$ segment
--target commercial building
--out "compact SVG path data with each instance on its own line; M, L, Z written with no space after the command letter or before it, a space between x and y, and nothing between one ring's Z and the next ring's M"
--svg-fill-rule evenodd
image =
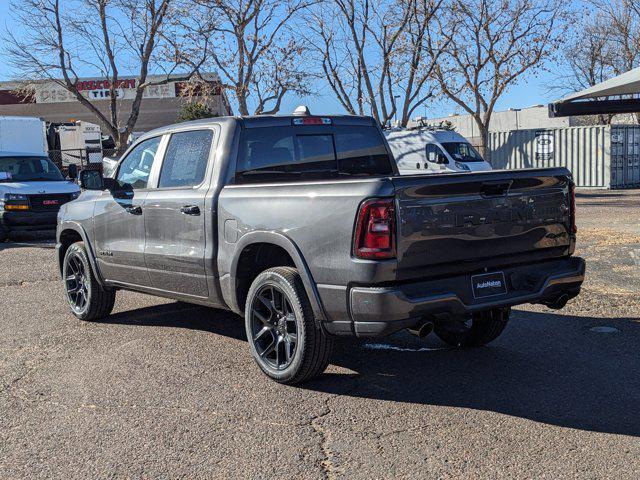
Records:
M74 97L74 95L57 82L48 80L21 80L23 81L0 82L0 116L30 116L39 117L50 123L62 123L80 121L98 123L97 118ZM182 107L187 100L186 94L190 88L189 84L179 81L171 81L158 85L151 85L145 89L138 120L134 130L143 132L175 122ZM79 79L77 84L83 95L93 103L109 118L110 102L110 79L96 77ZM230 115L232 111L228 99L220 85L217 75L208 73L205 78L208 85L206 103L216 115ZM134 75L120 78L116 90L118 101L119 118L124 122L130 113L139 81ZM148 77L151 82L167 78L165 77ZM199 100L198 88L190 98Z

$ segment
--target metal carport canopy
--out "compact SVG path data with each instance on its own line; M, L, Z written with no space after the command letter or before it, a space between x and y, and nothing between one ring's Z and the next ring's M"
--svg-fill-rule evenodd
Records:
M631 113L640 112L640 98L621 98L611 99L607 97L616 97L640 94L640 67L570 95L549 105L549 117L555 117L581 115L608 114Z

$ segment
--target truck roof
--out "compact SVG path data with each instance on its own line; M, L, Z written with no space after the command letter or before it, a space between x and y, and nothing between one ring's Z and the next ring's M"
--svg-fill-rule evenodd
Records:
M217 124L240 124L246 128L288 126L292 125L293 119L309 117L330 118L333 125L352 125L375 126L375 121L372 117L351 115L254 115L250 116L232 116L216 117L171 124L147 132L138 139L143 139L178 130L201 126L205 127Z

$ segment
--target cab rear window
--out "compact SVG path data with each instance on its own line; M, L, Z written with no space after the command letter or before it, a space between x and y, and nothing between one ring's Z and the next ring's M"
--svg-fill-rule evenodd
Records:
M325 179L358 176L374 176L389 175L393 173L390 159L378 129L366 126L292 126L290 127L265 127L244 129L241 138L236 178L239 183L274 181L289 181L309 179Z

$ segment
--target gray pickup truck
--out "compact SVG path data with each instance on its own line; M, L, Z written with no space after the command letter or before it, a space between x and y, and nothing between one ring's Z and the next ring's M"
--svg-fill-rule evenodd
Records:
M446 343L459 347L481 346L496 338L505 328L511 306L534 302L558 309L579 293L585 270L584 260L573 255L576 229L573 185L569 172L562 168L401 177L381 130L372 118L352 116L312 116L303 110L299 115L217 118L169 126L147 133L128 149L108 179L96 171L81 171L82 196L60 208L57 231L57 253L70 310L81 320L95 320L110 315L118 289L132 290L232 311L244 316L248 342L254 358L266 375L281 383L298 383L319 375L328 365L335 336L377 337L408 329L423 337L433 331Z

